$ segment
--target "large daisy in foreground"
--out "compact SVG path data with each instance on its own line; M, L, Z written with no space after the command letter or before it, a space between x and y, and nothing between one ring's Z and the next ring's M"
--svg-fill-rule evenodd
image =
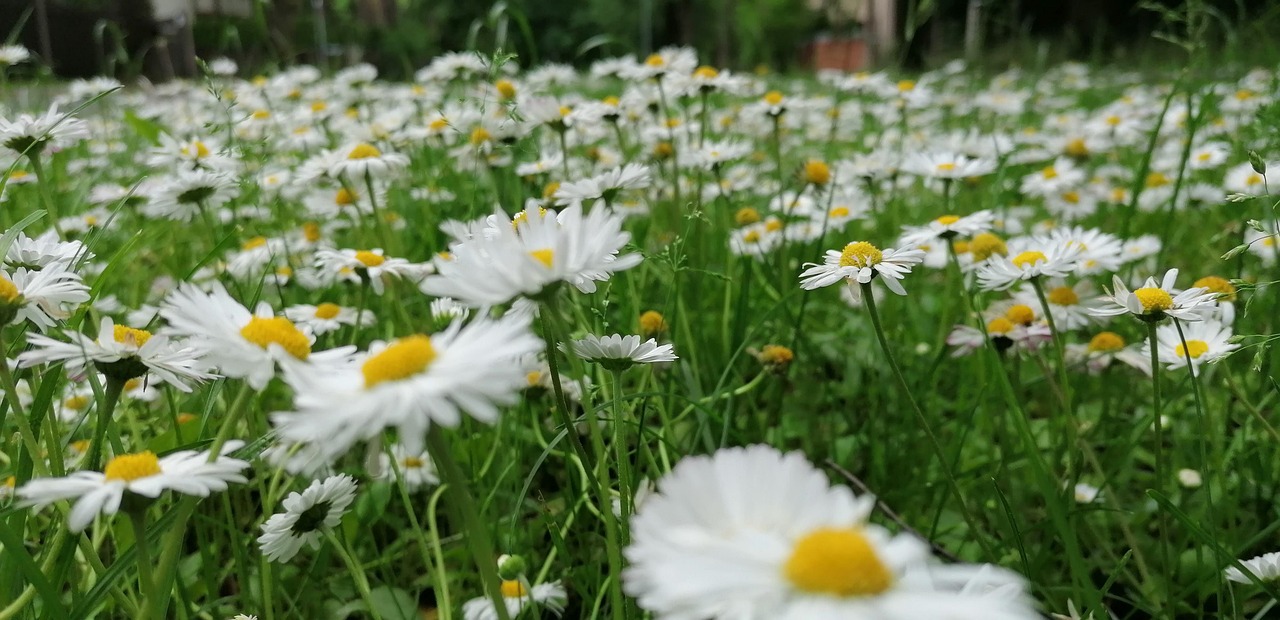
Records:
M624 589L657 618L784 620L917 620L928 617L955 620L1019 620L1039 618L1022 592L1022 580L1011 572L991 566L931 564L928 545L912 536L894 534L867 521L876 501L870 496L857 497L846 487L835 487L799 453L783 454L767 446L723 449L713 455L687 458L659 483L659 492L647 500L632 521L632 544L624 551L631 565L624 573Z

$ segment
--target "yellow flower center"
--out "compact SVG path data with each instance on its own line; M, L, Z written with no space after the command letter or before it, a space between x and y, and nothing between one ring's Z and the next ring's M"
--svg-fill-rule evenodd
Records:
M698 78L705 79L715 79L718 75L718 71L712 67L703 65L697 68L693 75Z
M1241 101L1251 99L1255 94L1251 91L1246 89L1242 89L1237 91L1234 95L1236 99Z
M161 470L156 455L150 451L146 451L139 453L122 455L115 457L108 462L103 472L106 480L120 480L128 482L160 474Z
M314 222L308 222L303 224L303 235L307 242L314 243L320 240L322 236L320 226Z
M1197 160L1203 163L1206 163L1210 161L1212 157L1212 153L1208 152L1204 152L1197 155Z
M775 219L770 219L765 225L766 230L770 232L778 232L784 228L784 224L781 220Z
M793 350L786 346L769 344L762 347L759 358L762 364L773 366L784 366L790 364L794 359L794 354Z
M83 395L78 395L67 398L63 403L63 406L67 409L78 411L83 411L91 404L92 400L90 397Z
M340 206L349 206L356 203L357 197L354 193L346 188L340 188L337 192L334 198L335 203Z
M336 304L325 302L317 305L314 314L315 317L321 319L332 319L340 314L341 307Z
M140 348L147 343L147 342L153 335L147 330L133 328L121 325L113 325L113 338L118 343Z
M957 222L961 219L957 216L953 215L945 215L936 219L936 222L944 226L948 226Z
M20 292L12 281L4 274L0 274L0 298L7 302L12 303L20 296Z
M381 153L377 148L367 143L360 143L350 150L347 156L348 160L359 160L379 157Z
M1250 173L1250 175L1246 178L1245 182L1247 186L1252 186L1260 184L1264 182L1264 178L1262 176L1255 173Z
M443 118L436 118L431 121L428 126L430 130L435 131L441 131L448 127L449 123L447 119Z
M385 261L385 257L372 251L360 250L355 253L355 259L367 268L381 266Z
M385 382L403 380L422 372L433 362L437 355L429 337L419 334L400 339L390 344L380 352L368 358L361 367L366 390Z
M1084 157L1089 155L1089 150L1084 140L1080 138L1077 138L1070 140L1064 148L1065 155L1066 154L1073 157Z
M804 592L842 597L866 596L879 594L891 588L894 580L891 572L880 559L871 543L859 529L821 528L799 538L783 569L784 574L795 588Z
M141 388L144 384L142 380L138 378L133 378L126 381L124 385L124 390L127 392L135 390Z
M537 370L527 372L526 376L526 380L529 387L535 387L539 385L542 377L542 372Z
M829 212L829 217L840 218L846 217L850 215L850 210L847 208L842 206L838 206L833 208Z
M647 66L654 67L661 67L666 65L665 61L660 54L652 54L646 58L645 63Z
M736 212L734 217L736 226L744 226L756 223L760 221L760 214L756 209L749 207L745 207L740 209Z
M197 159L208 156L210 152L207 146L201 141L194 141L191 145L182 147L181 152L182 155L187 156L194 154Z
M909 92L915 89L917 83L913 80L900 80L897 85L899 92Z
M1057 178L1058 174L1054 166L1046 166L1041 172L1044 179L1048 180L1052 179Z
M554 254L554 250L550 249L541 249L529 252L531 256L540 263L549 269L553 267Z
M516 90L515 86L511 81L503 79L496 82L495 87L500 97L507 100L513 99L516 95Z
M528 595L528 591L523 584L523 583L517 580L504 580L501 584L501 589L502 595L506 598L522 598Z
M948 162L937 164L935 168L937 172L953 172L957 167L956 163Z
M402 467L409 468L415 469L423 467L424 463L422 459L415 456L404 457L402 461Z
M1040 262L1047 262L1047 258L1045 254L1039 251L1024 251L1013 258L1011 262L1016 266L1024 270Z
M743 241L746 243L754 244L759 242L761 239L761 234L756 230L751 230L746 232L743 236Z
M1224 301L1233 301L1236 299L1237 289L1227 279L1216 276L1208 276L1198 280L1193 283L1193 287L1206 288L1212 293L1220 295L1219 300Z
M316 100L318 101L313 101L310 105L310 110L315 113L323 112L323 111L327 110L328 106L326 102Z
M989 321L986 327L989 334L998 335L1003 335L1007 334L1013 330L1015 325L1010 319L1003 317L999 317Z
M281 317L260 317L254 316L240 331L240 335L246 340L266 350L270 344L277 344L293 357L300 360L307 360L311 351L311 345L306 335L302 332L288 319Z
M1050 303L1056 305L1065 306L1076 305L1079 301L1079 297L1071 287L1062 286L1054 289L1049 292L1047 296Z
M880 263L883 257L882 252L871 243L859 241L847 244L842 250L839 265L845 267L868 268Z
M1187 340L1185 347L1181 342L1175 347L1175 352L1178 357L1183 358L1189 357L1193 359L1198 358L1208 352L1209 346L1205 341L1199 340Z
M1137 289L1133 292L1143 308L1143 313L1150 313L1159 312L1171 309L1173 305L1173 300L1169 293L1159 288L1147 287Z
M667 331L668 326L663 315L656 311L651 310L643 313L639 319L639 324L642 332L646 334L657 334Z
M242 245L242 250L249 250L264 246L267 244L267 239L263 236L257 236L245 241Z
M251 116L256 120L264 120L270 118L271 115L269 111L264 109L260 109L254 111Z
M544 188L542 193L544 199L551 198L560 188L562 184L558 181L550 181Z
M1081 198L1079 193L1075 191L1069 191L1062 194L1061 198L1066 202L1073 204L1078 204Z
M470 136L470 143L473 145L478 146L489 142L492 138L491 132L482 127L478 127L473 130Z
M1088 345L1088 350L1092 352L1114 352L1124 348L1125 344L1124 338L1113 332L1105 331L1099 333L1092 338Z
M1010 307L1006 313L1006 318L1015 323L1024 325L1028 325L1035 320L1035 312L1030 306L1019 304Z
M775 91L770 91L765 94L764 99L770 105L780 105L784 99L784 95L779 91L773 90Z
M980 233L972 238L969 243L969 249L975 262L979 262L987 259L993 255L1007 255L1008 251L1006 245L1002 239L993 233Z
M802 175L804 181L811 184L820 186L825 185L830 181L831 173L827 164L818 160L809 160L805 163Z
M276 268L275 275L288 277L293 275L293 270L290 266L286 265L281 266Z
M1149 174L1146 179L1145 184L1147 188L1152 188L1164 186L1169 184L1172 182L1167 175L1157 171L1154 171Z

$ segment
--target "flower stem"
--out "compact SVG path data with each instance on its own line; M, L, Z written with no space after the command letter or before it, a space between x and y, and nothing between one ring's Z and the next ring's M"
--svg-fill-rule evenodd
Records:
M1153 448L1155 464L1155 479L1153 485L1155 492L1163 494L1166 467L1163 446L1162 398L1160 379L1160 368L1158 356L1157 323L1147 321L1152 383L1152 404L1154 416L1154 430L1156 435ZM1160 542L1160 559L1166 587L1173 585L1172 567L1169 552L1169 525L1164 511L1158 511L1156 516Z
M985 553L990 557L995 557L984 538L978 535L979 530L976 522L971 514L954 474L949 465L946 454L922 409L915 399L889 346L875 302L871 283L862 283L861 287L865 306L871 319L880 346L889 364L900 390L916 414L919 423L929 440L941 468L961 509L962 515Z
M41 476L48 475L49 471L44 459L40 457L41 453L38 443L38 439L30 425L30 422L18 396L16 381L8 364L4 359L0 359L0 387L3 387L5 393L4 397L19 429L19 434L30 456L35 473ZM7 345L0 329L0 354L7 356ZM3 428L4 416L0 414L0 428Z
M134 534L135 542L136 558L140 591L148 604L144 605L139 620L145 620L148 616L149 604L157 599L156 584L154 577L151 553L146 530L146 510L140 506L127 511Z
M39 154L28 152L28 158L31 163L33 171L37 178L37 185L42 198L46 206L48 216L52 227L55 231L60 239L64 237L60 226L57 206L52 196L51 191L47 185L49 181L46 176L44 167Z
M466 532L466 540L480 575L486 593L494 604L499 620L510 620L501 590L496 565L497 560L488 529L482 521L477 507L467 485L467 477L451 453L449 443L443 434L443 428L435 424L427 434L428 449L432 458L436 461L441 479L451 497L451 507Z
M344 542L331 530L325 529L325 535L350 572L358 592L365 603L369 612L375 620L382 620L373 601L367 576L363 568L351 553Z
M624 421L624 413L622 405L622 371L614 369L611 374L613 381L612 424L613 436L612 440L619 471L619 520L626 523L634 511L634 491L630 460L627 448L627 437ZM626 537L626 531L621 531L622 536Z
M97 409L97 418L93 439L89 447L90 451L86 463L86 468L90 470L97 470L101 463L102 448L105 441L107 428L113 419L114 411L127 381L121 379L108 376L104 390L103 401Z

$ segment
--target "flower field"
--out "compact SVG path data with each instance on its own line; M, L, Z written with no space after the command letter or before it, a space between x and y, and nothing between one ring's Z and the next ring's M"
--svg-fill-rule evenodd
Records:
M1018 620L1044 618L1272 618L1280 614L1280 472L1276 371L1278 202L1268 194L1280 148L1280 73L1246 68L1164 75L1064 64L1042 72L985 73L956 62L923 74L746 75L701 64L692 50L669 48L647 58L608 58L582 70L458 52L435 58L407 83L383 81L369 64L327 74L306 65L250 77L225 58L207 63L202 81L122 85L109 77L39 86L0 83L0 348L0 618L328 618L509 620L515 618L830 620ZM0 77L25 54L0 48Z

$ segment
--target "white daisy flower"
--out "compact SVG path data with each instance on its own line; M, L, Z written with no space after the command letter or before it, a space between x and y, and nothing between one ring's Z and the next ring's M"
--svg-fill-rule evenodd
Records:
M11 66L25 62L31 58L31 54L29 50L23 46L19 45L0 45L0 68Z
M149 218L166 219L187 222L200 218L203 209L209 216L239 195L239 190L233 178L203 169L180 169L156 189L151 200L140 209Z
M1157 347L1158 359L1170 370L1182 368L1190 364L1197 372L1201 365L1218 361L1241 346L1231 342L1232 330L1217 320L1206 319L1182 325L1182 337L1178 332L1178 325L1172 323L1161 325L1157 330ZM1144 348L1144 355L1150 356L1150 342Z
M19 268L10 275L0 271L0 322L10 324L27 320L42 331L55 325L57 320L68 319L78 305L90 300L89 289L77 273L65 270L64 265L50 264L40 270L31 271L24 267Z
M289 363L283 366L285 379L294 389L294 412L277 412L271 417L281 437L288 441L313 445L333 459L349 450L357 442L377 437L387 428L397 428L399 440L409 452L421 452L426 432L433 423L455 428L465 413L488 425L497 421L500 406L514 404L526 383L525 357L544 348L543 342L531 332L528 318L479 319L465 326L459 321L435 335L412 335L390 342L375 342L367 353L357 354L350 364L320 367Z
M545 610L558 617L562 614L567 600L567 591L558 581L528 587L523 580L504 580L501 584L501 591L508 618L515 618L526 608L536 607L540 611ZM465 620L498 620L499 616L490 597L480 597L466 601L463 606L463 615Z
M432 486L440 484L433 462L425 451L410 451L400 444L390 446L390 455L383 453L379 455L379 479L395 479L397 471L408 490L412 491L424 486Z
M196 351L171 341L164 335L154 335L149 331L118 325L108 316L101 320L97 339L91 339L78 332L66 332L66 337L72 342L64 342L39 334L30 334L27 339L33 348L18 356L19 367L27 368L41 364L64 362L70 376L81 376L91 364L109 376L125 381L149 373L184 392L191 392L191 383L210 379L214 376L201 369Z
M1240 562L1253 576L1262 581L1267 582L1280 579L1280 552L1273 552L1247 560L1243 560ZM1223 576L1228 580L1239 583L1251 584L1253 581L1245 573L1235 566L1225 568Z
M215 283L208 293L186 282L168 296L160 308L160 316L170 324L160 332L189 338L188 344L201 354L204 361L228 377L245 379L253 389L262 390L274 375L277 361L298 360L316 363L335 363L343 360L354 349L347 347L312 353L314 337L300 329L290 319L276 316L268 304L261 302L253 313L233 299L220 284Z
M435 258L437 274L428 276L419 288L428 295L451 298L471 306L498 305L520 296L534 296L559 282L568 282L586 294L596 291L596 282L608 280L613 273L631 268L643 261L639 254L618 255L621 250L630 240L630 233L622 230L623 218L599 203L584 215L580 205L570 205L558 215L553 211L525 210L512 219L499 210L492 217L493 225L485 229L485 233L453 245L448 256Z
M94 256L81 241L61 241L54 231L49 231L33 239L20 232L8 249L4 258L5 265L10 268L26 268L32 270L39 270L51 264L62 266L65 270L71 270L76 263L90 260Z
M826 476L797 453L783 454L768 446L722 449L713 455L685 458L658 484L659 492L649 497L631 521L632 543L624 550L630 564L623 574L624 590L655 617L712 619L761 618L796 620L816 618L915 620L923 618L1030 620L1039 617L1022 591L1022 579L1001 568L930 563L928 544L909 535L895 535L867 521L876 503L872 496L857 497L846 487L832 487Z
M58 104L54 102L42 117L24 113L11 121L0 117L0 144L21 155L37 156L49 145L64 148L89 137L89 125L82 120L59 113Z
M339 330L344 326L356 325L357 321L361 327L372 325L377 323L373 311L344 307L328 302L323 302L317 305L301 304L289 307L284 310L285 317L300 327L317 336Z
M906 246L917 246L940 239L949 239L957 237L970 237L989 230L994 226L995 214L988 210L982 210L966 216L944 215L923 226L906 226L900 240L900 244Z
M1092 336L1088 344L1067 344L1065 353L1068 363L1074 365L1083 363L1090 373L1098 374L1117 361L1141 371L1148 376L1152 373L1149 355L1142 352L1142 345L1131 346L1127 344L1123 337L1111 331L1102 331Z
M901 163L900 170L909 174L925 177L952 180L984 176L995 171L996 163L990 160L970 157L959 153L931 152L908 154Z
M627 164L590 178L582 180L562 183L552 197L561 205L600 199L610 203L620 191L647 188L652 182L651 173L649 167L639 164Z
M385 292L385 278L404 278L415 279L423 272L420 267L411 263L406 259L386 256L381 248L369 250L344 249L338 250L321 248L315 252L315 265L323 271L344 279L357 283L367 278L375 294L381 295Z
M1030 249L1012 256L992 255L977 271L980 287L985 290L1004 290L1019 282L1026 281L1041 277L1064 277L1074 271L1081 251L1079 244L1058 244L1041 246L1044 250Z
M1102 298L1103 304L1090 309L1089 313L1099 316L1115 316L1128 313L1146 321L1159 321L1169 316L1186 321L1199 321L1207 311L1214 309L1217 295L1204 288L1192 288L1179 292L1173 288L1178 274L1178 269L1169 269L1164 275L1161 282L1157 283L1153 277L1148 277L1143 286L1131 291L1118 276L1113 276L1113 288Z
M366 178L383 178L408 166L410 158L398 153L384 153L371 144L362 142L350 145L338 152L346 154L340 159L334 159L327 172L333 177L344 178L354 181L362 181Z
M585 338L573 341L571 345L573 353L585 360L599 363L607 368L621 370L636 364L670 363L678 359L671 344L659 345L653 337L642 343L640 336L615 334L603 337L588 334Z
M157 499L165 490L206 498L211 492L227 490L228 483L247 483L241 472L250 466L247 462L226 456L244 444L239 441L229 441L223 447L218 458L211 460L209 453L187 450L175 452L158 459L151 451L116 456L107 463L102 472L86 471L75 472L61 478L43 478L31 480L15 492L23 505L39 508L64 499L77 499L69 515L68 525L72 532L83 531L99 513L109 516L116 514L127 494Z
M257 539L260 549L269 562L288 563L305 545L317 550L323 537L323 530L330 530L338 526L356 496L357 482L345 473L323 479L314 481L301 493L293 492L281 502L285 512L273 514L261 527L263 534Z
M1044 283L1045 295L1048 302L1047 314L1051 314L1058 329L1066 331L1085 327L1097 320L1089 311L1088 303L1093 301L1097 294L1093 283L1086 279L1069 286L1062 279L1053 279ZM1034 308L1038 315L1045 315L1046 311L1033 287L1029 285L1025 285L1014 294L1016 302Z
M882 250L865 241L847 243L842 250L827 250L823 264L805 263L807 269L800 274L801 286L804 290L812 290L834 284L841 281L847 281L849 285L869 283L878 276L890 290L899 295L905 295L906 291L899 282L911 270L912 266L923 261L926 252L913 248L896 249L888 248Z

